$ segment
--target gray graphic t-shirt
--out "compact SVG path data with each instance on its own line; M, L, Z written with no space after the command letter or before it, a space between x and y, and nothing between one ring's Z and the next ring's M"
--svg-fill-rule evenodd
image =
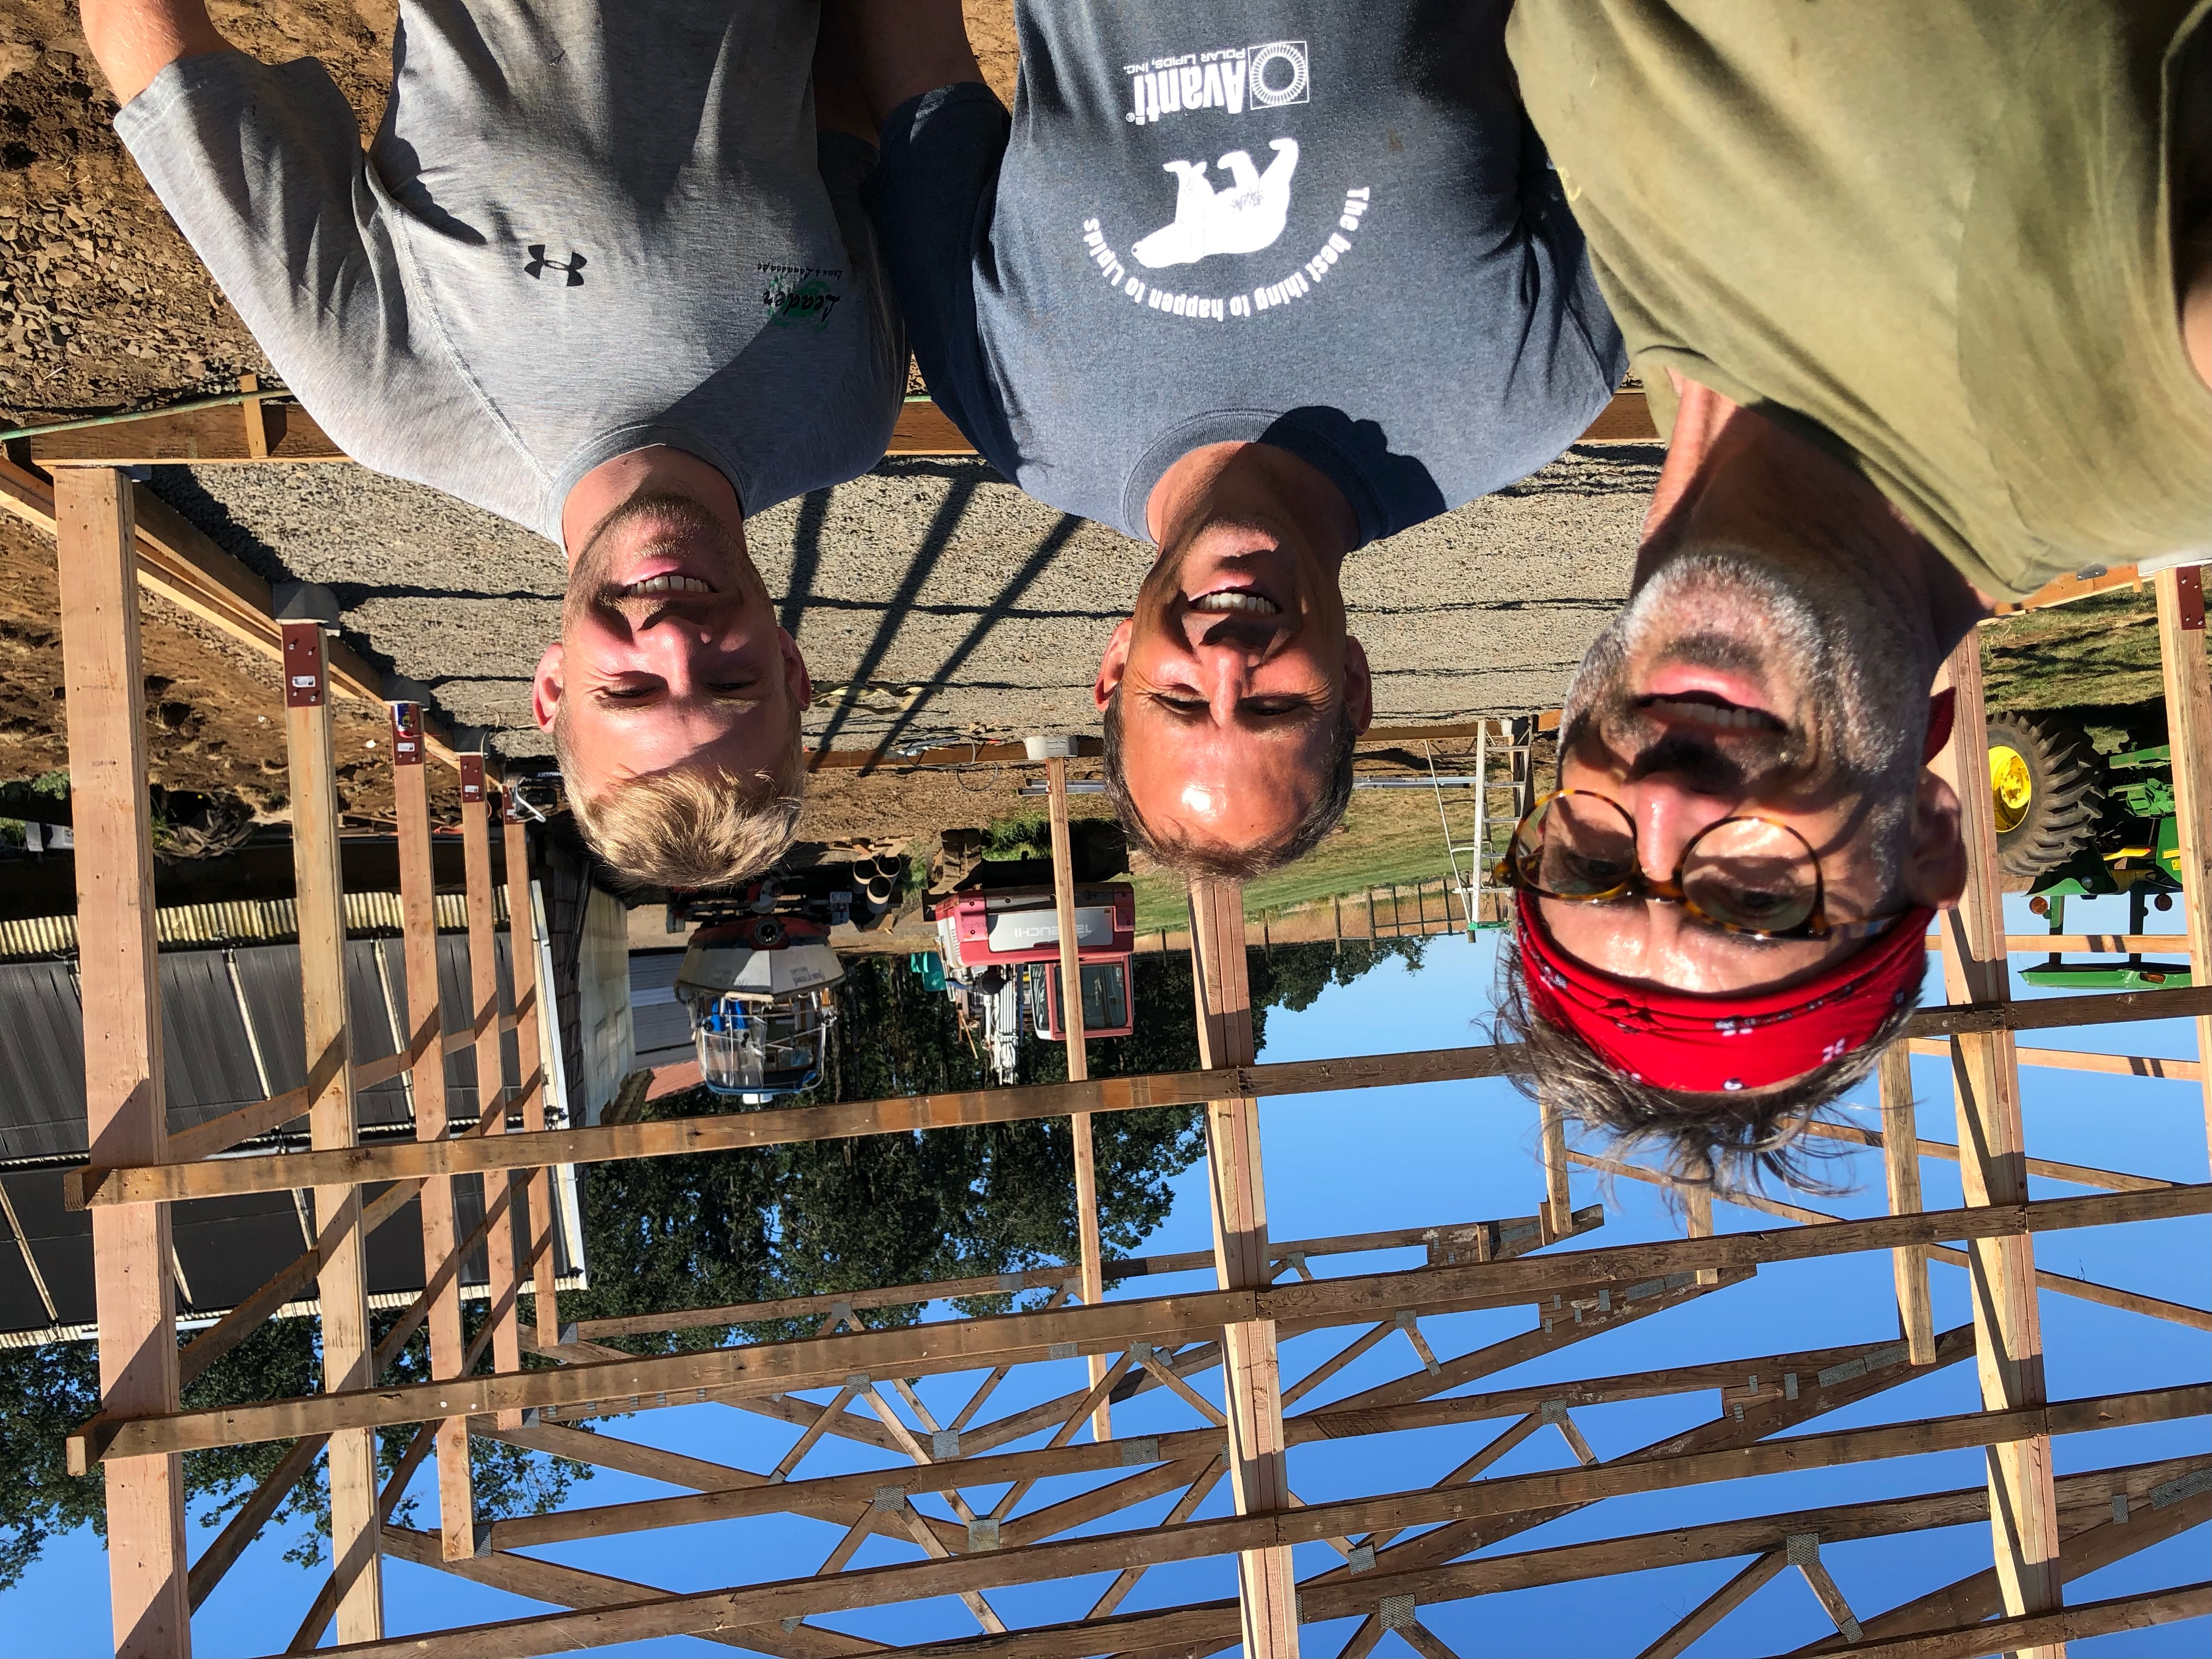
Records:
M167 207L295 393L345 452L375 469L428 484L560 539L560 508L574 483L604 459L656 443L696 453L728 476L747 514L865 471L883 454L903 393L905 349L857 191L874 157L865 143L814 131L811 72L818 10L814 0L657 0L650 8L607 9L584 0L403 0L386 116L365 153L352 110L314 59L271 66L235 52L174 62L118 114L118 131Z
M883 163L866 191L920 364L935 398L988 459L1039 500L1145 538L1148 495L1175 459L1206 442L1263 440L1297 453L1346 490L1366 540L1391 533L1516 479L1558 456L1605 403L1626 365L1620 337L1592 280L1577 228L1516 96L1501 36L1510 0L1388 0L1369 6L1274 0L1200 5L1143 0L1108 6L1017 0L1022 76L1012 121L987 88L957 84L908 102L884 124Z

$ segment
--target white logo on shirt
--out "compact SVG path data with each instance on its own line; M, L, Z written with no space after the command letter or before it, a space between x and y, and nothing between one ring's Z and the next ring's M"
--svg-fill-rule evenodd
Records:
M1131 106L1124 119L1140 126L1189 109L1219 108L1234 116L1249 107L1261 110L1310 101L1310 76L1307 43L1302 40L1279 40L1251 46L1156 57L1145 62L1122 66L1131 79Z
M1270 142L1275 155L1264 174L1257 170L1249 153L1240 149L1221 157L1218 165L1231 177L1229 188L1217 192L1207 179L1208 166L1204 161L1176 160L1164 164L1164 170L1177 174L1178 187L1174 222L1137 241L1131 251L1139 263L1150 269L1194 263L1217 253L1249 254L1270 247L1283 233L1290 204L1290 185L1300 155L1297 141L1284 137Z

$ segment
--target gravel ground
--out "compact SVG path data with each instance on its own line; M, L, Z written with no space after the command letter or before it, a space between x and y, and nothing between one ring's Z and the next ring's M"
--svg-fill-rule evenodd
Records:
M806 731L840 747L1095 727L1088 690L1104 639L1131 602L1151 559L1144 545L1030 501L981 462L898 459L849 484L772 509L748 526L756 560L807 657L818 693ZM368 652L428 687L454 720L495 729L507 753L544 752L526 717L529 673L557 624L562 563L550 543L448 498L345 465L159 469L153 487L265 577L324 582L339 596L346 629ZM1346 567L1346 601L1376 670L1377 719L1395 721L1526 711L1554 704L1588 641L1625 592L1640 514L1654 476L1656 451L1632 446L1577 450L1520 484L1358 553Z

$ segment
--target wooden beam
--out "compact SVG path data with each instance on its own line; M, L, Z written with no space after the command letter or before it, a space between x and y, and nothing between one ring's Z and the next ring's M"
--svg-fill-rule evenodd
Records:
M134 530L129 482L118 472L95 470L65 478L55 504L69 759L73 797L88 1133L92 1158L115 1167L168 1159L149 796ZM176 1411L179 1395L170 1212L158 1205L94 1219L93 1261L103 1411L132 1414ZM112 1638L118 1656L190 1654L182 1475L177 1457L161 1455L115 1462L105 1472Z
M518 1064L523 1077L517 1097L525 1133L543 1134L546 1122L546 1073L543 1060L535 902L530 878L527 832L518 795L512 787L505 792L502 815L509 924L511 981L515 1006ZM542 1165L531 1168L526 1186L527 1225L533 1268L533 1332L538 1346L556 1346L561 1337L556 1292L556 1216L550 1170Z
M1050 830L1067 1079L1077 1084L1089 1079L1085 1011L1083 1004L1065 757L1054 756L1047 760ZM1091 1117L1087 1111L1071 1114L1080 1297L1085 1305L1097 1305L1104 1297ZM1091 1420L1094 1439L1103 1441L1112 1437L1110 1403L1102 1398ZM1104 1373L1105 1357L1093 1354L1088 1362L1094 1385Z
M1277 1334L1273 1319L1224 1322L1223 1365L1227 1414L1229 1478L1238 1516L1279 1514L1290 1506ZM1206 1118L1211 1208L1218 1283L1224 1291L1257 1290L1268 1285L1274 1273L1268 1242L1258 1104L1248 1096L1208 1100ZM1241 886L1208 878L1191 883L1188 895L1200 1061L1210 1068L1248 1066L1255 1060ZM1295 1579L1287 1547L1242 1550L1237 1562L1243 1645L1247 1659L1297 1659L1298 1643Z
M1879 1085L1883 1125L1881 1135L1889 1211L1893 1214L1916 1213L1923 1208L1917 1149L1917 1120L1909 1054L1900 1045L1892 1044L1880 1060ZM1914 1365L1934 1363L1935 1334L1924 1246L1905 1246L1893 1253L1893 1268L1900 1331L1906 1340Z
M2014 1653L2063 1653L2066 1642L2165 1625L2212 1613L2212 1581L2176 1589L2146 1592L2030 1615L2009 1615L1992 1621L1850 1647L1854 1659L1967 1659L2000 1650Z
M2016 1063L2025 1066L2196 1081L2204 1074L2201 1064L2194 1061L2037 1048L2016 1048ZM1905 1045L1914 1055L1949 1057L1950 1047L1947 1039L1911 1038Z
M67 1208L280 1191L314 1180L385 1181L444 1174L665 1156L1063 1115L1199 1104L1222 1097L1254 1098L1460 1080L1507 1074L1519 1066L1517 1046L1501 1045L1267 1065L940 1094L656 1121L423 1144L390 1143L334 1153L289 1153L115 1170L94 1167L66 1172L63 1197ZM1923 1033L2013 1031L2193 1017L2212 1008L2212 986L1923 1009L1909 1029Z
M2203 566L2162 570L2154 576L2174 791L2182 898L2194 984L2212 983L2212 672L2208 671ZM2203 1089L2208 1144L2212 1146L2212 1013L2196 1019L2199 1076Z
M203 1331L180 1352L179 1361L180 1384L187 1384L218 1357L229 1351L282 1309L301 1290L314 1281L320 1267L319 1251L311 1246L238 1304L214 1325ZM416 1196L417 1182L398 1182L362 1207L362 1231L366 1238Z
M398 1559L444 1571L533 1601L579 1609L624 1605L651 1599L660 1593L650 1586L522 1556L493 1554L461 1562L445 1561L435 1535L404 1528L387 1528L388 1552ZM694 1632L702 1639L752 1652L802 1659L835 1659L888 1651L881 1644L801 1623L787 1631L779 1622L738 1629Z
M1678 1566L1712 1565L1771 1550L1782 1553L1788 1536L1816 1531L1827 1542L1850 1541L1984 1522L1988 1514L1985 1486L1765 1516L1437 1565L1410 1571L1309 1579L1301 1587L1302 1616L1316 1623L1370 1611L1382 1595L1407 1594L1425 1605ZM1018 1630L1005 1643L974 1638L898 1649L898 1659L1067 1659L1106 1651L1130 1652L1152 1642L1171 1643L1185 1652L1208 1651L1201 1644L1234 1638L1235 1603L1216 1602L1093 1621ZM2106 1512L2114 1496L2126 1495L2140 1504L2149 1489L2205 1464L2201 1457L2090 1471L2061 1480L2062 1500L2072 1517ZM1833 1650L1839 1645L1831 1638L1800 1652Z
M1777 1548L1758 1557L1749 1565L1734 1576L1642 1652L1638 1659L1677 1659L1687 1648L1750 1598L1755 1592L1787 1569L1790 1561L1784 1551Z
M2161 1189L2177 1184L2166 1179L2065 1163L2061 1161L2029 1158L2023 1161L2028 1175L2117 1191L2147 1191ZM1844 1140L1887 1150L1888 1143L1883 1133L1843 1123L1814 1123L1807 1126L1806 1133L1820 1138ZM1913 1143L1918 1157L1957 1162L1961 1155L1957 1144L1917 1137Z
M311 1054L337 1051L342 1061L309 1111L312 1143L318 1152L341 1153L358 1142L349 1048L338 811L326 656L320 623L283 623L284 692L306 1048ZM351 1181L313 1184L325 1391L331 1395L374 1388L360 1194ZM334 1574L341 1589L337 1620L343 1640L368 1642L383 1635L374 1431L365 1426L332 1431L328 1448Z
M2109 1504L2087 1509L2071 1500L2072 1484L2081 1477L2062 1477L2058 1484L2062 1510L2062 1572L2069 1583L2212 1520L2212 1491L2202 1490L2203 1462L2196 1468L2176 1470L2159 1483L2130 1483L2130 1490L2112 1494ZM1863 1621L1862 1639L1886 1638L1969 1623L2002 1615L2002 1593L1994 1568L1966 1577ZM1847 1646L1838 1635L1794 1650L1801 1655L1834 1652ZM2193 1484L2200 1489L2178 1496Z
M276 1467L257 1486L191 1567L189 1577L189 1605L196 1612L301 1480L307 1478L326 1443L326 1437L313 1436L295 1441Z
M416 1143L435 1145L450 1135L428 809L418 704L391 704L391 737L410 1050L424 1054L410 1073ZM430 1298L427 1315L433 1380L457 1378L465 1373L457 1246L459 1232L453 1180L445 1176L426 1177L421 1190L422 1251ZM469 1558L475 1549L471 1456L465 1418L453 1415L437 1421L434 1436L441 1535L448 1559Z
M477 1084L480 1133L495 1136L506 1132L508 1113L500 1024L494 899L484 757L480 749L460 755L461 816ZM509 1372L520 1368L514 1206L504 1222L492 1230L486 1243L493 1369ZM515 1175L503 1170L484 1175L483 1205L487 1215ZM521 1427L520 1412L501 1425Z
M1960 1449L2021 1433L2029 1420L2052 1433L2075 1433L2201 1414L2212 1408L2212 1385L2057 1402L2021 1413L1973 1413L1891 1425L1794 1437L1722 1451L1541 1473L1293 1508L1263 1516L1237 1516L955 1556L950 1559L665 1597L581 1620L560 1614L414 1636L359 1648L358 1654L435 1659L548 1651L676 1634L688 1631L890 1604L927 1597L1307 1542L1380 1528L1498 1515L1747 1477Z
M1980 635L1971 630L1948 659L1948 678L1955 699L1954 734L1934 767L1959 795L1967 873L1963 898L1942 917L1944 983L1950 1000L2001 1004L2008 1000L2010 979L1997 872L1994 806L1988 767ZM2033 1243L2023 1234L1984 1236L1970 1243L1978 1371L1984 1403L1993 1410L2031 1409L2046 1398ZM1957 1035L1953 1060L1962 1185L1968 1206L2011 1206L2027 1198L2027 1186L2017 1065L2010 1031ZM2008 1614L2041 1614L2062 1604L2049 1439L2032 1437L1989 1448L1993 1544ZM2060 1659L2060 1648L2022 1649L2024 1659Z
M779 1511L805 1504L867 1501L889 1484L913 1494L1118 1471L1139 1462L1174 1462L1220 1449L1222 1436L1205 1428L1161 1433L1136 1441L1085 1444L935 1461L912 1469L872 1469L775 1485L739 1470L717 1483L710 1468L678 1484L700 1486L697 1496L644 1499L496 1522L488 1530L490 1548L503 1550ZM1812 1378L1824 1370L1878 1359L1890 1345L1859 1344L1694 1364L1656 1371L1413 1401L1396 1407L1319 1410L1285 1419L1285 1443L1292 1445L1519 1417L1534 1417L1549 1404L1565 1408L1721 1389L1726 1403L1742 1405L1779 1396L1790 1374ZM611 1436L579 1437L587 1447L605 1445Z
M2033 1276L2037 1288L2212 1332L2212 1312L2039 1268ZM1762 1194L1746 1192L1732 1194L1727 1200L1740 1206L1813 1224L1832 1224L1839 1218L1830 1212L1766 1198ZM1656 1171L1613 1160L1575 1152L1574 1159L1600 1171L1662 1186L1669 1182ZM1973 1259L1965 1252L1930 1242L1918 1245L1929 1260L1968 1268Z
M1448 1267L1203 1292L750 1346L605 1360L501 1376L483 1376L137 1419L94 1419L71 1433L66 1446L73 1474L108 1455L132 1456L288 1437L325 1430L423 1421L461 1412L475 1416L520 1407L568 1408L708 1389L765 1395L836 1384L854 1373L911 1377L1048 1358L1072 1342L1077 1353L1122 1351L1132 1340L1195 1340L1224 1325L1265 1319L1309 1328L1373 1322L1409 1305L1420 1314L1523 1303L1571 1291L1595 1298L1599 1286L1625 1285L1615 1304L1661 1295L1668 1278L1709 1267L1731 1270L1929 1241L2096 1226L2212 1213L2212 1184L2141 1194L2111 1194L1638 1244Z
M1021 1289L1054 1289L1076 1281L1079 1266L1065 1263L1042 1265L1012 1274L995 1274L714 1307L577 1322L574 1336L584 1340L789 1319L832 1312L839 1303L855 1310L905 1306ZM1480 1238L1500 1240L1492 1254L1519 1255L1533 1246L1539 1224L1534 1218L1523 1217L1271 1243L1271 1266L1278 1271L1293 1254L1308 1257L1438 1246L1451 1253ZM1212 1269L1211 1249L1109 1259L1102 1267L1120 1279ZM1602 1212L1594 1206L1577 1218L1577 1231L1602 1221ZM1466 1259L1489 1259L1478 1249L1468 1252Z

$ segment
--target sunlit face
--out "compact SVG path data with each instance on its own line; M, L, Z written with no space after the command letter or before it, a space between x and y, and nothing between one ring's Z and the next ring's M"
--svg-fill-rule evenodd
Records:
M1131 617L1117 628L1103 660L1095 693L1101 708L1119 689L1123 773L1132 802L1158 836L1247 851L1278 842L1297 827L1323 793L1340 720L1347 711L1361 730L1372 714L1367 661L1357 641L1348 637L1336 575L1294 525L1215 519L1163 553L1142 586Z
M1591 648L1572 688L1563 722L1559 785L1606 794L1628 811L1645 876L1671 881L1686 846L1705 829L1729 816L1753 812L1793 828L1818 855L1832 924L1874 919L1929 898L1917 889L1948 879L1943 860L1915 856L1923 842L1933 848L1954 821L1955 799L1919 766L1929 690L1879 649L1838 648L1833 632L1794 589L1762 567L1721 554L1688 555L1656 574ZM1764 941L1704 925L1679 903L1631 898L1590 904L1546 898L1538 902L1556 943L1576 957L1623 979L1704 994L1782 988L1864 944L1854 937Z
M626 779L706 761L740 775L775 775L791 741L793 711L811 698L811 686L794 642L777 626L769 597L744 549L742 533L688 495L648 495L632 499L603 521L574 563L563 605L562 639L546 650L536 672L532 708L542 730L561 717L575 787L595 794Z

